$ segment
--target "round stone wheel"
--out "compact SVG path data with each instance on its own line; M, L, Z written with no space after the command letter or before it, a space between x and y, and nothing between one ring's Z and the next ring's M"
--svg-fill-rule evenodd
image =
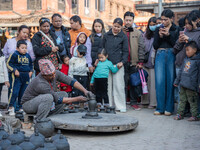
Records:
M117 114L99 113L99 116L103 117L102 118L98 119L85 119L81 117L85 115L85 113L70 113L68 114L60 114L54 115L49 117L52 121L57 129L70 130L80 131L95 132L120 132L127 131L135 129L138 125L138 121L136 118L128 116L126 116L122 114Z

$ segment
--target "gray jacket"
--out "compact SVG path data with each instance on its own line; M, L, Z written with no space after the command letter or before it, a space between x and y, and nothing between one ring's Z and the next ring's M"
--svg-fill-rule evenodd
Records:
M179 84L183 87L187 88L191 90L199 92L200 84L200 53L198 53L198 54L190 58L187 57L185 58L178 75L174 83L174 84L178 85Z
M174 46L174 54L176 55L176 59L175 64L177 67L181 67L182 64L185 57L186 57L185 46L184 48L185 43L181 43L177 40L175 45ZM193 40L194 41L198 44L198 48L200 49L200 27L196 29L191 30L193 31L188 31L186 30L184 34L188 36L189 38L189 40Z
M57 91L56 81L58 81L64 83L68 85L73 86L76 81L76 80L68 76L67 76L61 72L56 70L55 78L51 83L44 79L41 73L36 76L31 82L26 89L22 98L22 104L26 103L25 102L30 100L41 94L52 94L53 98L54 96L54 100L57 104L59 97L56 91Z

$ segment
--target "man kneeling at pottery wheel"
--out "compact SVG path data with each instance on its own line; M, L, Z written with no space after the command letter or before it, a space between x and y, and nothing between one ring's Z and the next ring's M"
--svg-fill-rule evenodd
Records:
M89 97L93 94L85 89L79 82L72 78L55 69L54 65L49 60L45 59L41 59L40 61L39 59L39 67L41 72L33 79L26 89L22 98L22 107L24 111L28 114L36 114L35 120L40 120L45 118L50 115L57 114L58 114L64 110L65 104L66 104L74 102L84 102L88 100L86 97L81 96L70 98L68 98L68 94L64 91L58 92L55 91L57 90L56 81L58 81L74 87L81 91L85 94L85 96Z

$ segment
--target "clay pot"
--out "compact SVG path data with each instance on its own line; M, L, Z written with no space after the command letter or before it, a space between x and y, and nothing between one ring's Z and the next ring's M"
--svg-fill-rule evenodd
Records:
M106 112L104 107L102 105L99 109L99 113L105 113Z
M52 137L51 140L54 141L55 141L55 140L60 138L60 135L62 135L61 132L61 130L58 130L57 134ZM65 139L67 138L65 137L64 137Z
M35 150L48 150L48 149L44 147L44 142L40 147Z
M106 113L110 113L110 107L107 107L106 109Z
M41 134L45 136L45 138L51 137L53 135L54 131L54 125L50 119L48 118L43 118L45 119L37 120L37 121L35 125L36 128L38 128L38 130Z
M79 111L80 106L75 106L75 113L78 113Z
M25 137L25 132L20 130L20 128L15 129L17 130L18 134L20 134L24 139Z
M110 108L110 113L115 114L116 114L115 109L114 105L113 107L112 105Z
M4 130L4 128L3 124L0 128L0 140L2 140L3 135L6 135L8 138L9 134Z
M30 141L36 148L37 148L41 146L42 146L43 143L44 145L44 138L42 138L41 135L40 137L38 132L35 132L32 136L31 134Z
M56 146L57 150L70 150L70 146L68 142L64 137L63 135L60 135L60 138L55 140L55 141L52 143Z
M3 135L2 140L0 142L0 148L1 146L2 150L6 150L7 147L11 145L11 141L7 139L8 137L8 135Z
M95 112L96 107L97 103L95 99L92 99L88 101L88 105L90 113L91 112Z
M52 143L52 140L48 139L46 139L44 145L44 147L48 149L49 150L57 150L56 146Z
M24 150L22 148L18 146L16 141L14 140L12 140L11 145L6 148L6 150Z
M33 133L30 138L33 136L35 136L35 133L39 134L40 137L44 140L45 140L45 137L40 133L39 132L37 126L34 131L34 135Z
M15 118L19 118L17 119L23 120L24 119L23 112L21 111L17 111L15 114Z
M29 137L25 137L24 142L19 145L23 150L35 150L35 146L30 142L30 138Z
M17 145L18 145L24 141L24 135L23 137L21 133L18 133L17 129L15 129L13 133L14 134L12 134L7 138L11 141L15 141Z

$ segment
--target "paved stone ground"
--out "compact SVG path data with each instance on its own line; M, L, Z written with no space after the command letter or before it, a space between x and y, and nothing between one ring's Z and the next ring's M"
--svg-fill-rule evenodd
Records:
M173 120L173 116L154 116L153 113L154 110L150 109L143 109L140 111L135 111L129 108L127 113L124 113L124 115L136 117L139 121L138 127L133 131L121 133L90 133L84 132L64 131L61 132L67 137L70 144L71 150L87 150L91 149L96 150L200 150L200 121L196 122L188 122L186 119L178 121ZM6 96L7 92L5 88L3 96L4 100L6 100ZM33 132L27 130L25 134L29 135Z

